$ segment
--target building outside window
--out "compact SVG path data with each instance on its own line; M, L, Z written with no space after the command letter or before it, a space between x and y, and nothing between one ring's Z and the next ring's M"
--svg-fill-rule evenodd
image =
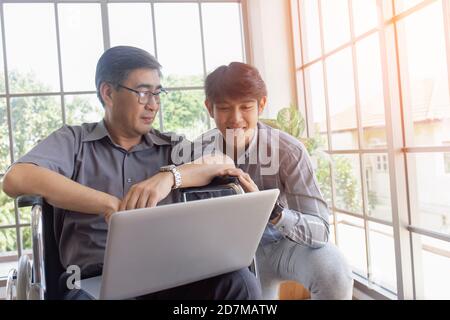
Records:
M299 101L307 120L308 136L322 135L322 149L331 155L332 161L318 169L328 177L320 182L323 190L329 190L335 240L352 265L357 282L390 298L449 298L450 271L450 198L447 193L450 187L449 168L450 145L441 142L450 140L450 97L449 93L450 65L450 2L445 0L332 0L290 0L291 8L296 75Z

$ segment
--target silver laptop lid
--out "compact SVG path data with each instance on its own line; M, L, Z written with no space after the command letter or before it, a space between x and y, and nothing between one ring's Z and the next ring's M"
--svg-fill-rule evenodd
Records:
M236 270L250 265L275 202L279 194L279 189L275 189L244 194L168 205L158 207L132 210L116 213L111 217L105 254L100 299L125 299L163 290Z

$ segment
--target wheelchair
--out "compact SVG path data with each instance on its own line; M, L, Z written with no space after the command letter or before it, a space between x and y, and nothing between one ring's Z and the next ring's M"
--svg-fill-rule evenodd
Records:
M17 269L10 270L7 280L6 289L6 300L55 300L62 299L59 287L59 277L65 270L60 262L58 244L56 234L62 227L62 221L54 214L53 207L46 202L42 197L33 195L23 195L17 198L18 207L31 207L32 254L32 259L26 254L21 256L19 260ZM215 177L208 186L180 189L181 201L183 202L240 194L244 193L237 178L233 177ZM256 264L254 259L249 268L257 277Z

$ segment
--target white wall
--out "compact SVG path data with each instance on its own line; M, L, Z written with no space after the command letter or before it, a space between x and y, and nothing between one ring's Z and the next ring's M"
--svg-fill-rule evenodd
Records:
M247 11L249 46L247 54L248 62L257 67L266 83L268 90L268 106L262 117L274 117L279 109L297 103L296 92L294 58L292 46L292 35L290 23L290 11L289 0L244 0L244 15Z

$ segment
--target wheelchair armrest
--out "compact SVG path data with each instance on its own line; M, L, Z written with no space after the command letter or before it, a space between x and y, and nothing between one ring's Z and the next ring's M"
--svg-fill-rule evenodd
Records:
M36 205L40 205L42 206L44 202L44 198L38 195L21 195L23 196L19 196L17 199L18 206L19 208L32 206Z
M217 176L213 178L209 185L211 186L222 185L226 185L231 183L238 184L239 184L239 179L236 177L226 175L228 176Z
M198 193L213 192L218 192L226 190L231 190L233 194L238 194L245 193L240 185L238 177L226 176L218 176L213 178L209 184L205 186L182 188L180 190L182 194Z

